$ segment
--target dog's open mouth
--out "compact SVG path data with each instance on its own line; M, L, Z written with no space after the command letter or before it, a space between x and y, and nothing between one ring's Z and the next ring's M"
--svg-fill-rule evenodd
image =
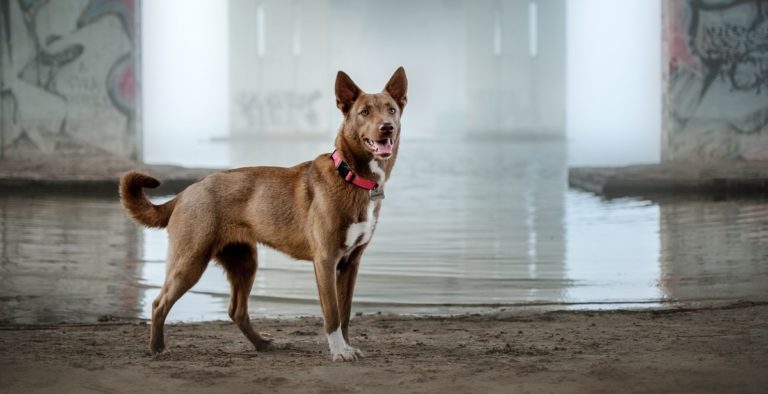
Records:
M364 141L368 148L375 154L379 155L383 157L387 157L391 155L393 146L391 137L384 139L375 141L364 137Z

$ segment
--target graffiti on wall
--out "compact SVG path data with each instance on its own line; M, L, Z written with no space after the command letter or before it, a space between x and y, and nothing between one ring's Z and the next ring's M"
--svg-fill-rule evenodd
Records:
M4 28L0 30L0 60L2 64L2 81L0 95L3 120L1 132L0 149L4 156L23 157L40 153L73 153L106 154L135 158L137 154L137 137L135 131L135 112L137 96L135 70L135 16L137 0L83 0L61 1L39 0L0 0L0 19Z
M768 158L768 3L760 0L730 0L722 1L692 0L686 1L678 0L665 3L666 94L665 101L665 159L697 159L702 158L735 159Z
M321 128L319 112L322 95L318 89L305 93L301 93L293 91L279 91L262 94L258 92L250 91L241 92L235 96L235 128L248 131L255 130L264 132L299 131L317 131Z

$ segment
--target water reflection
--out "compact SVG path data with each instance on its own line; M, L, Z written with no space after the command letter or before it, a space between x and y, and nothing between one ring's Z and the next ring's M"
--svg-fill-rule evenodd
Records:
M137 257L138 231L125 217L115 200L93 199L55 195L4 195L0 196L0 322L27 323L53 323L61 321L94 320L103 315L136 316L143 294L137 284L142 263Z
M606 201L586 192L571 191L567 195L566 219L567 245L566 263L568 271L567 275L575 281L569 289L567 300L571 302L597 302L614 303L657 302L665 298L658 288L659 268L658 264L659 248L659 208L657 204L642 200L626 198Z
M564 144L489 142L471 143L416 143L403 145L393 177L387 185L387 197L375 238L364 258L355 298L357 311L370 312L385 310L414 313L450 313L460 306L539 302L560 302L570 282L565 276L564 202L566 180ZM318 314L313 270L308 263L293 261L277 252L262 247L259 257L260 270L255 283L251 310L261 310L267 313ZM233 165L277 163L286 166L302 159L287 153L296 149L306 158L328 150L324 143L273 142L265 145L232 144L231 156L237 160ZM147 229L143 260L150 262L144 269L147 287L157 288L161 285L166 244L164 232ZM193 291L216 298L221 305L215 317L225 318L228 287L222 271L215 269L207 271ZM211 318L210 311L196 311L190 303L182 307L193 311L191 318Z
M724 201L720 202L671 200L660 202L661 217L660 226L661 232L660 283L666 297L673 299L741 298L748 294L768 295L768 201Z
M646 201L632 198L605 201L593 195L566 189L565 146L558 142L489 142L404 143L392 180L387 185L387 197L378 231L363 261L357 289L355 310L360 312L451 313L508 305L547 304L563 307L593 307L707 299L760 298L768 294L768 269L764 264L768 255L768 203L763 201ZM92 321L103 315L148 317L151 301L158 293L165 271L166 236L163 230L136 230L117 200L49 195L0 195L0 322L27 323L70 321ZM320 314L311 264L293 260L264 247L259 252L260 268L252 294L251 313L260 316ZM198 284L174 306L170 320L227 319L228 287L223 271L212 264ZM291 164L329 149L324 142L296 144L277 142L259 145L251 143L226 144L233 166L248 164Z

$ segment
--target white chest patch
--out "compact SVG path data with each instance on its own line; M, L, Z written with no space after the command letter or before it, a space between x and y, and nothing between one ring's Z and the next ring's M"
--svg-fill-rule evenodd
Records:
M351 224L347 230L345 242L346 248L351 248L368 243L369 242L376 224L377 219L374 215L375 201L369 201L365 221Z
M380 168L377 161L375 159L370 161L369 163L369 167L372 172L378 177L377 182L379 183L380 187L383 187L386 180L385 178L385 174L384 170Z
M370 240L378 219L374 214L377 202L379 201L369 201L366 214L366 220L361 222L351 224L347 230L345 241L345 248L350 249L368 243ZM369 164L370 169L378 178L379 188L383 188L385 181L385 173L374 159Z

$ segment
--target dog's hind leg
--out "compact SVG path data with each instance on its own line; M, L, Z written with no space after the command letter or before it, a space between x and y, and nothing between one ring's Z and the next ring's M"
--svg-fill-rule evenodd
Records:
M210 256L204 253L192 253L184 252L172 246L169 258L165 281L158 296L152 304L152 321L150 335L150 349L153 354L161 353L165 348L164 339L164 326L165 320L171 308L179 298L191 288L200 278L207 266Z
M216 259L225 269L231 286L231 294L228 312L230 317L257 350L261 351L269 349L272 341L264 338L254 330L250 322L248 311L248 301L257 269L257 260L254 247L244 244L229 244L217 254Z

